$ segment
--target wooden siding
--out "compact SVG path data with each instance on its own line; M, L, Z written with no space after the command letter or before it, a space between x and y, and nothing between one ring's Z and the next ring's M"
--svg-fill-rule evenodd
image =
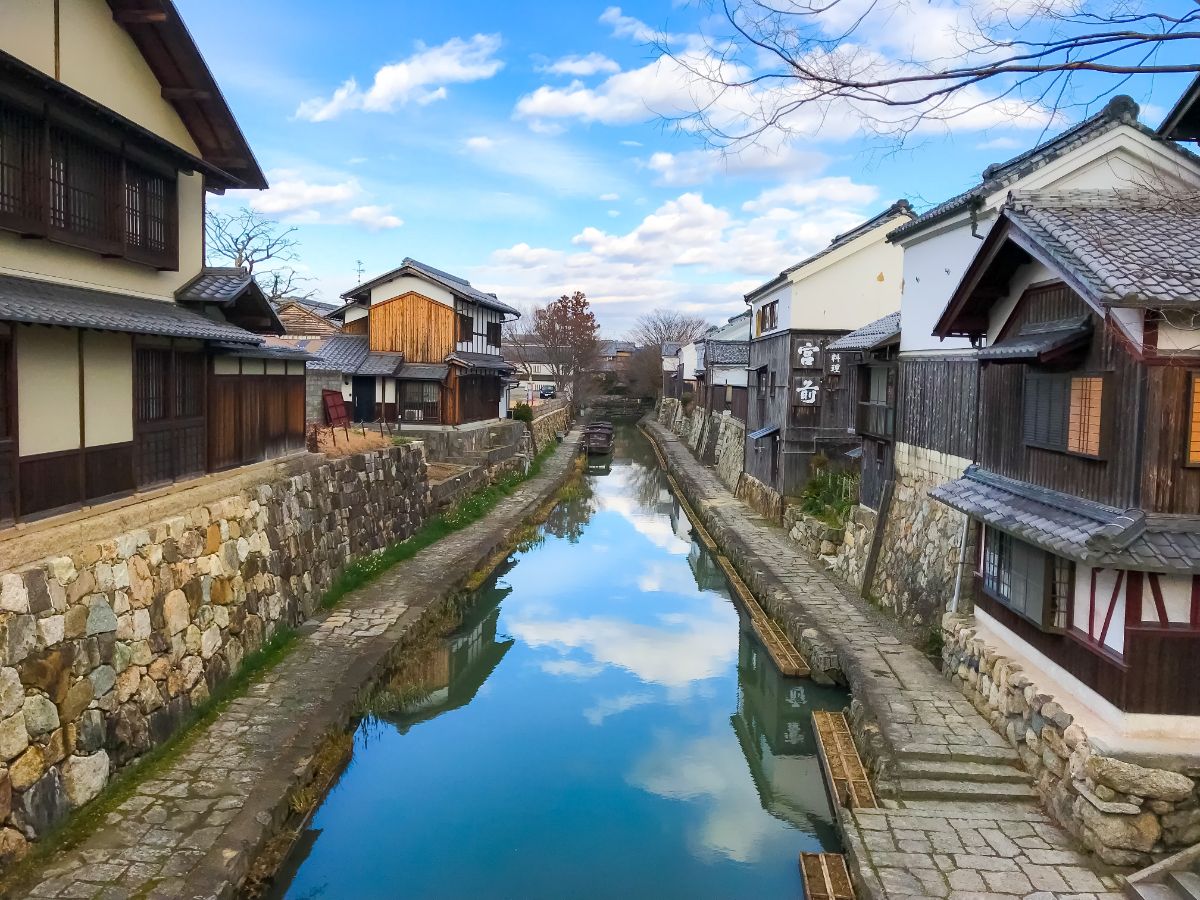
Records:
M1138 505L1137 459L1139 392L1138 363L1098 317L1092 316L1095 329L1090 345L1064 367L1053 368L1011 363L985 363L980 371L979 460L983 467L1008 477L1121 508ZM1099 459L1026 445L1024 434L1023 415L1026 373L1048 371L1066 374L1104 375L1104 409L1101 426L1102 455ZM1088 307L1063 287L1029 289L1019 303L1005 328L1010 331L1025 324L1056 320L1089 312Z
M342 331L335 323L300 304L295 302L284 302L277 309L277 313L283 325L287 335L302 336L322 336L339 333Z
M972 356L900 358L897 441L968 459L974 459L978 410L977 379L978 362Z
M864 436L862 440L862 456L860 462L860 502L871 509L878 510L881 502L885 482L893 477L892 463L894 450L892 442Z
M1144 421L1154 425L1143 429L1144 438L1141 483L1141 506L1148 511L1194 515L1200 512L1200 467L1187 465L1187 444L1191 422L1192 402L1191 379L1194 371L1200 370L1200 359L1187 368L1177 360L1166 365L1146 366L1147 391Z
M442 362L455 348L455 313L451 308L414 292L409 292L382 302L372 304L369 309L369 342L371 351L396 352L404 353L406 362Z
M478 304L456 299L455 312L470 319L469 334L455 337L467 337L467 340L457 340L454 349L471 352L497 355L501 354L501 347L488 342L488 325L501 326L505 317L504 313Z
M367 317L362 317L353 321L345 323L341 329L342 333L349 334L366 336L369 332L369 316Z
M304 404L305 378L299 375L230 375L210 376L208 415L208 467L213 471L256 462L303 448L305 432Z

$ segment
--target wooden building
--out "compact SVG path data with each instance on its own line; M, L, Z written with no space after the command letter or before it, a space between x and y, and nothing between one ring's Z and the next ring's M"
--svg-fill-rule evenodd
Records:
M341 327L327 316L336 311L337 307L306 301L285 298L275 304L275 310L283 326L285 337L294 340L317 339L341 333Z
M172 2L160 2L150 17L136 1L74 3L60 15L52 3L6 4L0 35L0 422L0 523L35 518L304 447L304 354L265 346L262 336L282 333L280 321L251 277L239 269L205 269L202 259L206 192L267 187L263 175Z
M857 451L860 468L860 504L878 512L887 482L891 477L897 417L898 355L900 336L900 313L894 312L831 342L825 349L831 360L845 372L853 372L854 390L857 394L853 428L861 443Z
M747 367L749 360L750 314L748 310L729 319L724 325L712 327L701 337L692 342L695 356L694 368L695 400L709 413L729 413L744 423L748 404L748 378Z
M912 217L908 203L901 199L879 214L836 238L822 251L784 271L746 296L752 315L749 367L745 473L782 498L799 494L809 479L811 462L818 453L837 462L858 443L853 430L858 398L854 372L825 350L828 343L896 308L900 303L902 258L900 250L885 241L887 233Z
M1195 662L1200 653L1200 342L1194 319L1200 303L1200 269L1194 251L1200 243L1200 216L1190 204L1108 190L1013 195L935 326L938 335L966 337L981 346L977 460L961 478L936 488L932 496L972 518L980 548L974 569L976 620L981 629L995 633L1039 670L1054 672L1079 701L1111 721L1125 714L1200 715Z
M460 278L407 257L399 267L342 295L346 303L329 317L341 324L342 334L329 337L309 368L324 375L313 386L338 386L352 406L354 420L454 426L505 416L507 403L506 385L515 368L501 356L502 325L520 316L518 311ZM327 383L330 376L339 376L340 382Z

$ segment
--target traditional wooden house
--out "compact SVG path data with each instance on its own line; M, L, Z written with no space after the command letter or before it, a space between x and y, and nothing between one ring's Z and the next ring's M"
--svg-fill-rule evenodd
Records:
M239 269L204 269L204 212L207 192L268 186L247 143L172 2L161 0L150 9L135 0L96 0L62 9L53 3L5 3L0 30L0 522L29 519L303 447L304 357L286 348L265 348L262 335L282 332L280 321L252 279Z
M809 478L811 460L819 453L837 459L857 443L852 430L858 402L851 373L825 351L827 343L900 306L902 253L884 239L889 232L913 217L908 203L901 199L879 214L836 238L822 251L790 268L745 296L753 317L750 345L745 473L777 498L798 494Z
M933 497L969 516L977 532L974 590L976 625L1108 723L1133 727L1126 714L1200 715L1195 663L1200 651L1200 336L1195 315L1200 306L1200 216L1188 201L1108 191L1015 194L1006 205L935 326L936 335L964 337L980 346L978 456L963 477L934 489Z
M329 337L308 368L319 375L309 392L337 385L351 404L356 421L384 421L451 427L505 416L507 404L506 382L515 369L501 355L502 325L520 316L518 311L460 278L406 257L400 266L343 294L346 303L329 317L341 324L342 334Z
M723 326L710 328L703 337L695 340L696 354L695 373L697 401L710 413L729 412L744 423L748 404L747 371L749 356L750 310L730 318Z
M896 421L898 369L897 359L900 339L900 312L894 312L831 342L825 348L830 360L848 374L853 373L857 398L854 420L854 430L862 442L853 452L860 461L860 480L859 503L877 512L891 471Z

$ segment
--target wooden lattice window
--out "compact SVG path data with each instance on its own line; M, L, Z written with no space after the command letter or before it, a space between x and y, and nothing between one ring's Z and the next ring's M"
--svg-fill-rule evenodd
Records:
M1091 456L1100 456L1100 429L1103 394L1103 378L1096 376L1071 378L1070 407L1068 421L1067 448L1071 452Z
M204 414L204 400L205 357L199 353L177 353L175 357L174 376L175 385L174 396L175 409L173 414L178 418L190 418L199 417Z
M1189 377L1190 389L1188 428L1187 461L1189 465L1200 465L1200 373L1191 373Z
M151 260L174 253L175 233L174 184L170 179L127 162L125 188L125 232L127 248L131 255L147 257Z
M472 317L466 313L458 313L458 342L471 342L473 335L473 328Z
M121 242L120 221L115 213L121 206L118 189L121 173L121 162L119 156L66 133L52 130L50 146L50 223L52 227L100 244L119 246Z
M13 109L0 106L0 221L14 228L21 229L34 225L42 219L41 195L35 175L38 167L41 138L41 124L36 118Z
M138 348L136 356L135 379L135 420L140 423L156 422L166 419L171 415L170 404L170 351L164 349Z

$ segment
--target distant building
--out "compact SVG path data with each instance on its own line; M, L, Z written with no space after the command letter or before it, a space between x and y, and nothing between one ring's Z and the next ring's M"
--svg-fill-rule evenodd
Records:
M748 310L729 319L725 325L712 327L700 338L693 342L696 354L695 375L697 400L708 412L721 414L727 411L740 420L745 421L748 402L748 373L751 312Z

